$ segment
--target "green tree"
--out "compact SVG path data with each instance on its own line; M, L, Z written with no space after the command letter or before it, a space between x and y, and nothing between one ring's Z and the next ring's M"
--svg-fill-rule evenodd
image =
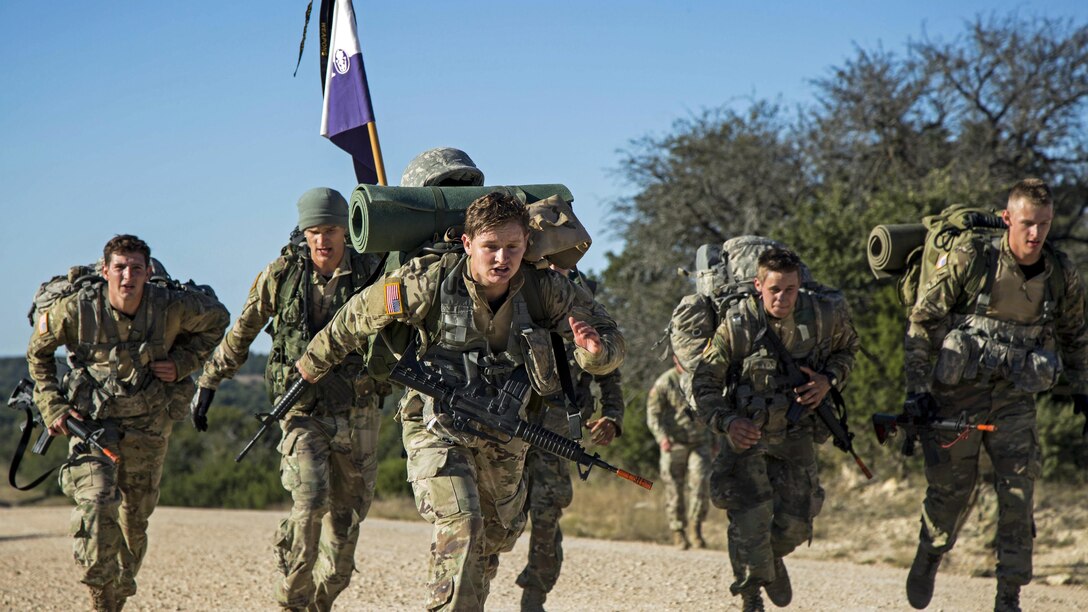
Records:
M957 201L999 207L1010 184L1027 176L1042 176L1054 189L1058 218L1050 238L1080 262L1086 261L1088 198L1088 27L1062 19L976 18L951 42L922 38L907 45L902 53L858 48L852 57L812 82L816 101L789 118L775 105L755 100L747 111L715 110L675 123L671 135L635 139L621 158L618 172L636 191L615 206L618 230L626 240L623 251L609 255L601 298L624 327L629 347L628 380L650 380L660 365L661 346L654 348L679 298L693 288L672 270L689 264L697 246L755 232L782 240L798 250L820 281L845 289L867 357L860 357L846 393L855 431L868 430L867 416L874 411L896 411L902 400L902 340L906 310L897 301L894 290L869 275L865 257L867 235L875 224L914 221ZM1047 461L1083 466L1088 448L1070 429L1068 410L1040 411ZM1083 472L1047 469L1051 477L1083 478ZM856 441L869 453L872 436L862 435ZM660 236L683 237L663 242Z

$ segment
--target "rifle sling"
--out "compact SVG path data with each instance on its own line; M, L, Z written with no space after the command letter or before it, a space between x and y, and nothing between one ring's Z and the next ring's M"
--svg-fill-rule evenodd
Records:
M567 399L570 413L581 412L577 403L569 363L567 359L565 346L563 338L554 331L550 331L550 337L557 371L563 392ZM524 283L522 289L528 311L535 324L542 327L548 327L543 309L539 284L539 279L535 270L523 270Z
M29 443L35 424L30 408L24 406L27 420L23 428L21 436L16 448L9 471L8 480L9 484L14 488L21 491L28 491L38 486L56 470L68 464L67 460L51 468L47 471L43 473L29 484L24 486L19 486L16 481L16 475Z

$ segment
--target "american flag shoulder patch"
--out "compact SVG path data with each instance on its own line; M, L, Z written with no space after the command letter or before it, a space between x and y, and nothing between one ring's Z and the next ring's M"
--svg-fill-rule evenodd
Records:
M385 302L385 311L386 315L400 315L404 314L402 293L402 284L399 278L389 281L384 284Z
M937 261L935 267L939 269L940 268L944 266L947 262L947 256L946 254L942 254Z
M42 313L39 319L38 326L38 334L44 334L48 332L48 313Z

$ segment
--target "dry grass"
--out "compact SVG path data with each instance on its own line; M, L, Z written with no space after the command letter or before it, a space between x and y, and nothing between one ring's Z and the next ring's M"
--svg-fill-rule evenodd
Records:
M801 558L848 560L854 563L909 567L917 545L920 506L925 486L921 476L905 480L890 479L869 484L862 482L846 469L829 483L825 483L827 501L816 523L812 545L802 547L793 554ZM652 493L596 472L588 482L575 481L575 499L562 518L563 531L572 535L609 539L668 542L670 536L664 513L664 496L659 484ZM1082 487L1040 484L1036 496L1037 535L1034 558L1036 580L1053 584L1088 584L1088 490ZM955 549L947 556L941 570L977 576L992 576L995 559L992 543L996 524L996 498L991 487L985 487L971 511ZM724 511L712 507L703 530L710 548L726 549L726 517Z

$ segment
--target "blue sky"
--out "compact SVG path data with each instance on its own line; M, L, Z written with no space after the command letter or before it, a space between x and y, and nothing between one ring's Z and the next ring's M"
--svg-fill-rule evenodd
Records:
M306 2L95 3L0 3L0 143L0 204L7 236L0 246L9 281L0 301L0 355L22 355L31 331L24 314L39 283L77 263L93 261L112 234L133 233L143 237L175 276L213 285L235 316L255 275L277 254L295 220L295 200L306 188L328 185L348 194L355 184L349 156L318 135L321 108L314 22L298 78L292 78ZM977 13L1065 16L1082 23L1088 18L1088 2L654 2L630 0L523 2L356 2L355 8L384 157L392 184L415 153L436 146L456 146L469 152L493 184L563 182L573 191L576 210L596 239L583 267L601 269L606 251L620 248L622 238L609 234L608 204L631 190L614 175L620 151L635 137L667 134L673 121L724 104L743 106L752 98L773 98L789 106L811 102L811 81L852 55L855 46L901 51L912 37L953 38Z

